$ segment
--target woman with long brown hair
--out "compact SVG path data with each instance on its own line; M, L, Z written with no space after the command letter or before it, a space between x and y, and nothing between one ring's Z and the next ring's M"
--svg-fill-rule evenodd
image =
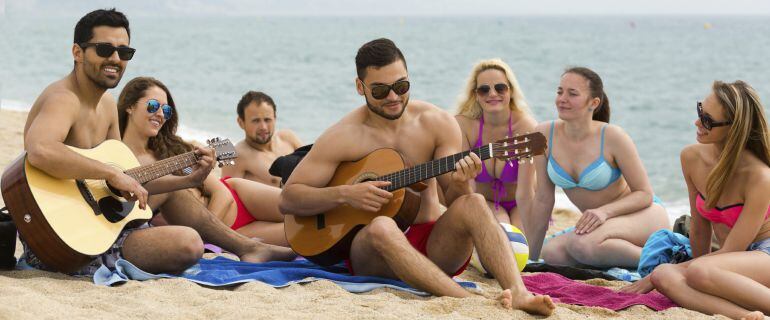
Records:
M138 77L128 82L121 93L118 103L118 111L120 131L123 141L127 144L142 163L151 163L193 150L194 146L177 136L178 114L175 104L168 88L158 80L148 77ZM264 243L288 246L283 229L283 217L278 210L278 201L281 189L242 179L219 179L210 173L205 179L202 187L186 186L213 214L225 224L245 236L261 239ZM179 188L174 179L165 179L169 184L168 188L175 190Z
M539 257L542 249L542 257L548 263L560 265L587 265L601 267L622 266L636 268L644 245L651 233L669 226L667 213L654 195L645 170L633 141L619 126L609 124L610 106L601 78L592 70L582 67L574 67L567 70L562 74L555 101L559 119L542 123L536 129L548 138L548 149L545 157L536 157L537 190L530 216L525 216L524 223L532 260ZM542 244L554 203L555 186L561 187L572 203L581 210L582 215L572 230L557 236Z
M743 81L728 83L715 81L710 94L701 102L697 103L696 135L698 144L687 146L681 153L681 164L689 195L691 220L690 239L694 259L680 264L666 264L658 266L651 275L624 289L625 291L646 292L655 288L681 306L708 314L722 314L734 319L761 319L770 314L770 221L770 145L768 128L763 107L755 90ZM710 253L712 233L721 245L719 250Z

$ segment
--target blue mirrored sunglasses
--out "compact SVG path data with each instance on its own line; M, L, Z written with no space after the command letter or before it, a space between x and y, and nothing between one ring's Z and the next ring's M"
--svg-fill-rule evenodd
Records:
M165 120L169 120L173 114L173 110L171 106L167 104L165 104L161 105L156 99L149 99L147 102L147 109L148 113L154 113L158 111L158 109L162 108L164 117Z

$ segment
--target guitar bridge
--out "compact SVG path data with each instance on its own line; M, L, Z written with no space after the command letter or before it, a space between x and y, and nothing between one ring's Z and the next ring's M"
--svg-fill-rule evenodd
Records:
M86 202L91 208L96 216L102 214L100 207L91 193L88 189L83 180L76 180L76 184L81 194Z

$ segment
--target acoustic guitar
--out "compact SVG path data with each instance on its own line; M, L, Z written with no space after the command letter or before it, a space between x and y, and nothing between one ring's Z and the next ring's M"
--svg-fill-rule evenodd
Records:
M26 153L22 153L2 174L2 195L21 236L39 259L47 266L64 273L75 272L109 249L126 225L138 225L153 217L151 208L141 209L136 204L121 197L121 193L102 180L92 180L58 179L32 166L27 159ZM142 184L196 164L198 159L193 151L158 161L149 165L142 166L128 147L119 140L108 140L91 149L70 148L81 155L118 168ZM208 146L214 148L218 165L233 164L237 154L229 139L221 140L216 138L207 141Z
M420 182L455 170L455 163L472 152L484 160L495 157L504 161L518 160L535 156L543 153L546 147L546 139L541 133L537 132L500 140L474 149L431 161L412 167L408 167L402 156L395 150L387 148L375 150L360 160L340 164L327 186L350 185L367 181L388 181L392 183L383 189L393 193L393 198L377 212L369 212L355 209L346 204L325 212L311 216L285 215L284 225L286 237L292 249L314 263L326 266L335 264L348 256L352 240L358 231L378 216L387 216L393 218L402 231L406 230L415 219L420 207L420 192L426 187Z

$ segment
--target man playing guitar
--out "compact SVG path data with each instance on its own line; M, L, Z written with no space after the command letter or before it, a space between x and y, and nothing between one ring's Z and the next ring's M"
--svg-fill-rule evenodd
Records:
M450 114L427 102L409 100L409 81L405 59L393 42L387 39L378 39L361 46L356 57L357 74L356 87L359 94L365 97L366 104L357 108L323 133L289 179L281 194L282 213L300 216L312 216L341 205L347 205L356 209L375 212L390 201L392 194L382 189L388 182L372 181L334 187L326 187L340 164L347 161L355 161L380 148L397 149L410 163L420 163L458 153L461 147L461 130ZM426 180L427 188L421 192L420 210L414 224L403 234L393 219L380 215L355 235L346 263L351 273L400 279L416 288L441 296L466 297L472 295L449 277L464 272L475 245L485 266L497 279L504 291L500 299L503 306L549 316L556 307L548 296L536 296L527 291L517 270L512 251L504 234L482 196L473 193L468 182L480 172L481 160L472 153L455 164L456 171L438 178L446 195L448 207L445 213L441 214L436 179Z
M123 257L145 271L156 273L165 272L173 273L180 272L197 262L203 252L203 238L236 254L244 261L259 262L281 257L288 258L292 255L285 250L264 245L235 233L215 218L203 206L195 206L196 201L185 191L177 191L147 198L149 194L173 191L156 189L158 185L169 185L162 179L183 179L176 184L185 188L200 184L214 166L213 151L208 148L197 148L198 161L189 176L170 176L149 182L143 186L120 170L72 151L67 146L90 149L109 139L120 140L116 101L106 90L117 86L128 63L136 50L130 47L130 32L128 21L124 14L113 9L94 11L82 17L76 26L73 47L74 69L70 74L48 86L37 99L30 110L24 130L24 143L29 164L58 179L101 179L120 192L128 200L136 200L141 209L148 205L154 208L162 208L164 213L175 215L177 222L186 226L169 226L149 228L145 225L125 228L110 249L74 274L92 275L102 263L110 267L118 258ZM47 269L25 245L24 261L34 267Z

